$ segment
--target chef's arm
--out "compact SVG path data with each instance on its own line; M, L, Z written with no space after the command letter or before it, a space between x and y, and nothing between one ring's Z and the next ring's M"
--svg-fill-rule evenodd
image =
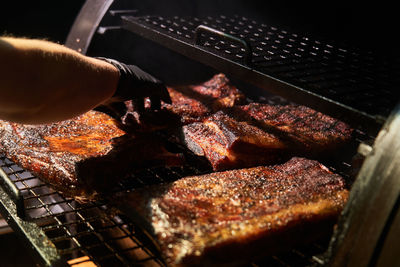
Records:
M169 103L171 102L167 89L161 81L134 65L128 65L113 59L103 58L93 58L82 55L73 50L58 44L46 41L4 37L0 37L0 119L32 124L47 123L68 119L85 112L100 105L111 105L116 102L122 102L128 100L135 100L138 108L141 101L149 96L151 103L151 108L155 110L160 109L162 101Z
M82 55L75 51L58 44L46 41L5 37L0 37L0 119L24 123L46 123L70 118L89 110L110 98L115 92L119 78L119 70L111 64L101 60Z

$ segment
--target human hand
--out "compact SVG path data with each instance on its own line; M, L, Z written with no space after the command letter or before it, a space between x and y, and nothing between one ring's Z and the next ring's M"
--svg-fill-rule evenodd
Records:
M120 71L120 76L117 88L114 94L108 102L105 105L113 104L119 102L130 100L135 104L135 108L140 112L144 106L144 98L149 97L152 111L161 109L161 100L167 103L172 103L168 92L164 84L153 76L134 65L128 65L113 59L103 58L97 58L107 62L115 66Z

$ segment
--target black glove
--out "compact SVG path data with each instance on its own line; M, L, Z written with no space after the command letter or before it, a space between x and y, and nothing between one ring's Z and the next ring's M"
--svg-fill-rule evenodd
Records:
M151 109L155 110L159 110L161 106L161 100L167 103L172 103L168 92L164 84L159 80L134 65L127 65L118 61L117 60L99 57L98 59L103 60L115 66L120 71L120 76L117 88L115 93L106 105L108 105L128 100L132 100L139 112L144 107L144 98L149 97L151 102Z

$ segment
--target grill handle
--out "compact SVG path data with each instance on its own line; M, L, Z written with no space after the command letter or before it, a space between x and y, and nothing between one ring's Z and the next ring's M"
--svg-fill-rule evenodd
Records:
M17 215L22 219L25 219L25 208L23 196L21 195L20 191L5 172L0 168L0 175L1 181L0 183L4 185L4 188L8 193L13 200L15 202Z
M206 33L220 37L228 40L241 46L245 49L244 54L244 63L249 66L251 65L252 57L252 50L250 45L248 41L245 40L215 29L204 25L198 25L200 26L196 27L194 37L194 41L195 45L201 45L201 33Z

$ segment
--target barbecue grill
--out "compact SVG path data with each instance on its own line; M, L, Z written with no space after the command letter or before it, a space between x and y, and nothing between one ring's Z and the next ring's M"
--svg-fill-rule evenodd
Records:
M134 47L143 44L158 55L190 65L193 72L208 74L215 71L226 73L232 80L245 84L241 89L249 96L249 101L276 103L290 101L305 105L347 122L356 129L354 141L341 157L323 163L346 179L351 189L350 198L331 237L277 256L267 257L250 266L365 266L369 265L388 266L399 262L395 254L400 245L397 237L400 233L400 210L399 151L400 129L398 98L396 93L399 67L393 58L343 44L312 38L258 21L250 17L239 15L214 14L200 17L183 14L148 14L144 5L143 10L128 1L87 0L69 33L66 45L83 54L109 56L125 61L143 61L147 68L164 80L173 83L174 73L164 73L148 62L147 55L138 55ZM107 200L82 204L60 195L43 182L5 157L0 155L0 212L14 231L32 251L39 263L45 266L67 266L87 262L102 266L140 265L145 264L164 265L151 239L141 225L133 222L125 215L113 209ZM207 169L198 162L193 163L189 160L184 167L147 169L117 184L115 193L128 191L145 185L172 181L185 176L204 173ZM180 81L187 79L177 74Z

